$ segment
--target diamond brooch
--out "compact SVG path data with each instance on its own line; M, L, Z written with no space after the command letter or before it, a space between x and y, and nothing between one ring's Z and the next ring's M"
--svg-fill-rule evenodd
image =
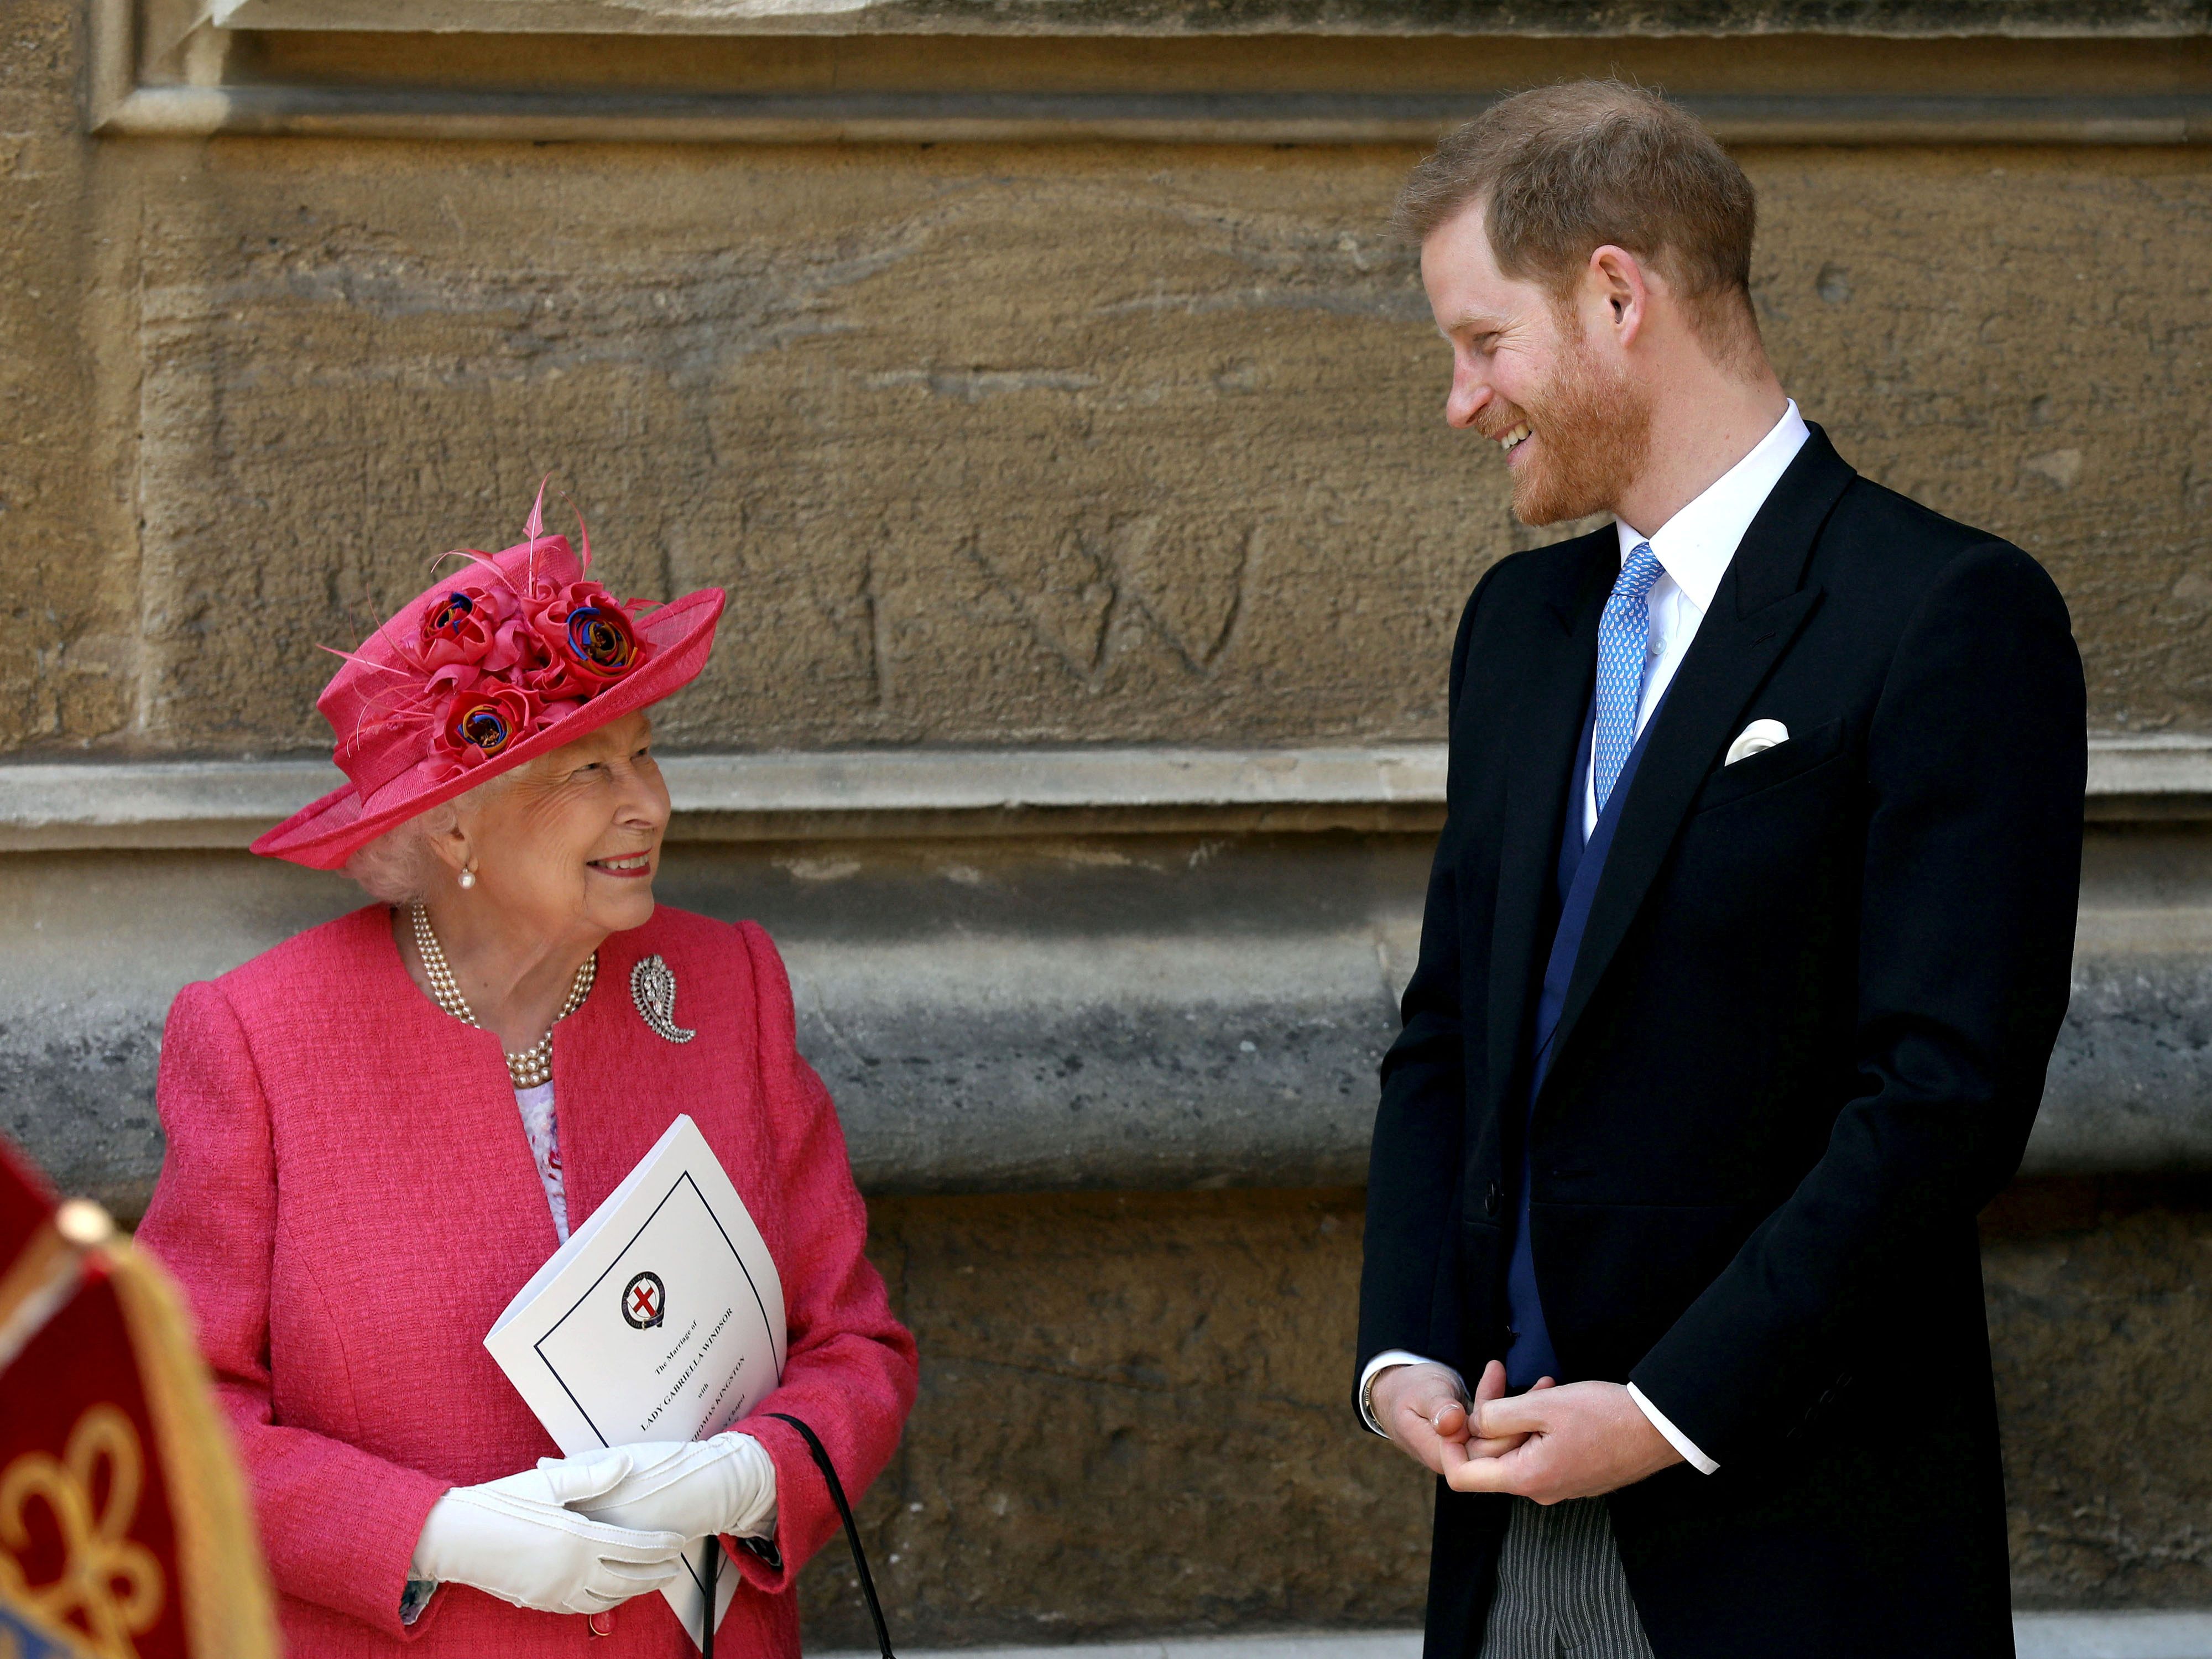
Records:
M657 1036L677 1044L690 1042L697 1032L675 1025L673 1018L677 987L675 975L663 957L656 952L637 962L629 978L632 996L641 1018Z

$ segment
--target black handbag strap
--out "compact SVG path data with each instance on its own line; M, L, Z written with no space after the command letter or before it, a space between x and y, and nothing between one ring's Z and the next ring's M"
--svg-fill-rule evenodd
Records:
M714 1659L719 1596L719 1574L723 1548L720 1536L710 1536L706 1540L705 1568L703 1579L704 1605L701 1644L702 1659Z
M813 1460L823 1477L843 1526L864 1598L872 1621L882 1659L896 1659L885 1621L856 1522L836 1468L816 1433L804 1421L783 1413L768 1413L793 1427L805 1442ZM702 1659L713 1659L710 1649Z
M783 1413L767 1413L795 1428L805 1443L812 1458L823 1476L842 1524L876 1633L882 1659L896 1659L877 1593L854 1518L834 1465L815 1432L805 1422ZM714 1659L719 1575L723 1551L719 1538L709 1538L705 1562L703 1628L701 1644L702 1659Z

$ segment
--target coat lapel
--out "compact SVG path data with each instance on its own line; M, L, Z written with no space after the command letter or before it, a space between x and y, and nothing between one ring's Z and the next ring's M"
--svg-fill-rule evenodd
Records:
M1553 1041L1560 1054L1663 865L1687 810L1753 696L1820 601L1820 590L1805 585L1804 574L1820 527L1855 476L1817 426L1746 532L1655 721L1601 877Z
M554 1069L566 1196L572 1230L585 1224L679 1115L689 1114L743 1193L760 1161L738 1126L758 1121L756 1040L750 1030L751 1001L730 992L726 965L699 948L699 931L671 925L672 916L658 909L642 927L611 935L600 945L598 980L582 1007L555 1029ZM631 982L638 962L659 954L676 979L676 1019L696 1030L696 1040L678 1044L657 1035L641 1013ZM774 1244L771 1218L749 1193L756 1220Z
M582 1007L555 1029L556 1102L567 1201L571 1230L583 1225L680 1113L690 1111L707 1134L714 1133L706 1093L678 1079L697 1056L680 1052L652 1033L634 1006L629 978L638 960L653 949L648 927L610 936L599 947L598 979Z
M1528 665L1505 730L1510 733L1498 882L1491 936L1487 1098L1494 1110L1508 1099L1521 1056L1528 998L1543 939L1539 937L1556 858L1580 723L1594 679L1598 621L1618 568L1618 535L1610 526L1564 551L1531 635Z
M400 1234L412 1225L436 1230L449 1215L474 1218L475 1261L493 1265L491 1289L504 1299L559 1243L497 1036L445 1013L411 979L392 938L392 912L380 904L356 914L343 981L361 1024L362 1076L374 1076L393 1054L404 1054L410 1082L392 1087L378 1100L376 1133L364 1155L380 1163L395 1158L406 1175L404 1212L392 1217ZM521 1275L500 1291L500 1276L519 1269Z

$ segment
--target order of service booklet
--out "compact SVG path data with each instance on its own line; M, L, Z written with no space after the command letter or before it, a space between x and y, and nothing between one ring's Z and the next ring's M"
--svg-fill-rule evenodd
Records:
M717 1434L744 1416L779 1382L787 1351L786 1310L779 1275L757 1225L691 1117L679 1115L648 1153L508 1304L483 1342L565 1455L638 1442L691 1440ZM702 1636L704 1551L663 1593L696 1644ZM726 1570L718 1578L717 1627L736 1591L739 1575Z

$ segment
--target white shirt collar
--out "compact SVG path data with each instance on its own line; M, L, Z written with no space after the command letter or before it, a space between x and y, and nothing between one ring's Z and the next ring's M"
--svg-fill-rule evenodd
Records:
M1733 467L1647 538L1615 519L1623 562L1637 545L1647 540L1662 567L1702 612L1710 609L1718 585L1753 520L1811 434L1793 398L1771 431Z

